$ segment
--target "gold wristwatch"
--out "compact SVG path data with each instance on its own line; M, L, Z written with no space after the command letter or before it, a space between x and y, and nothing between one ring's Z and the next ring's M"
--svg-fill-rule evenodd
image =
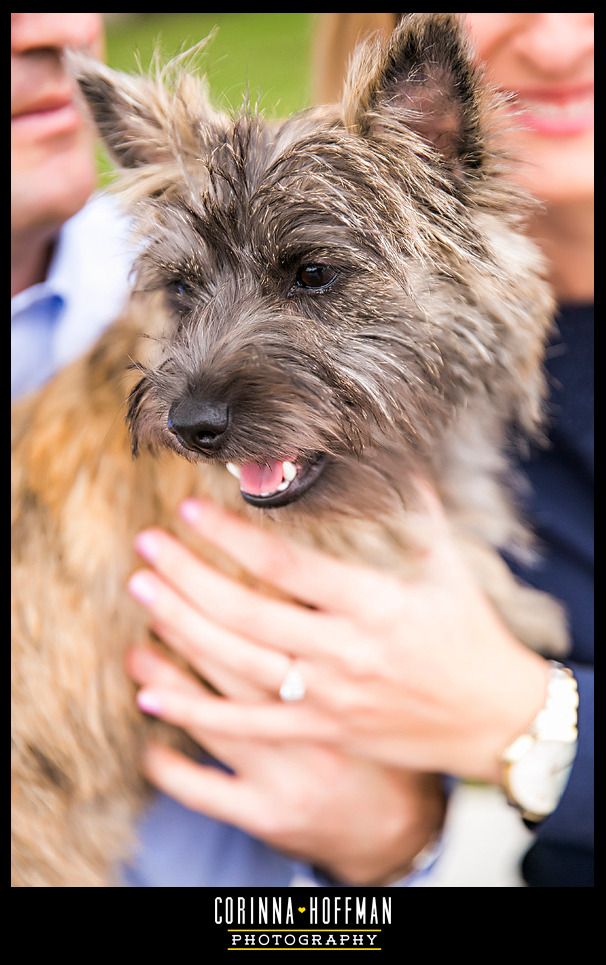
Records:
M555 810L565 789L577 749L578 690L576 681L571 670L554 661L550 661L551 671L545 704L526 733L515 739L507 748L501 758L503 788L510 803L519 809L524 819L533 822L542 821Z

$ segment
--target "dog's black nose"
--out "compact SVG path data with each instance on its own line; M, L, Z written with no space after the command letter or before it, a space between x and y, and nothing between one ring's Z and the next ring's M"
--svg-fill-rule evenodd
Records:
M230 412L227 404L203 401L188 397L174 404L171 408L168 420L168 427L185 447L192 450L202 452L213 451L220 448L229 423Z

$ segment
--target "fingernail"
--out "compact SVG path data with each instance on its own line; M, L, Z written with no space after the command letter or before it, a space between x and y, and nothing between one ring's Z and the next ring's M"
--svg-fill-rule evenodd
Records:
M137 703L140 709L147 713L154 715L158 715L161 710L160 703L157 697L154 693L143 690L138 692L137 697Z
M153 602L155 598L155 588L152 580L146 573L138 572L132 576L128 584L128 589L135 598L144 604L149 604Z
M187 521L191 523L197 522L201 516L201 508L199 503L193 499L189 499L180 504L179 511L181 516Z
M138 553L144 558L151 562L155 561L159 555L160 547L158 538L154 534L147 532L142 532L137 535L134 542L135 547Z

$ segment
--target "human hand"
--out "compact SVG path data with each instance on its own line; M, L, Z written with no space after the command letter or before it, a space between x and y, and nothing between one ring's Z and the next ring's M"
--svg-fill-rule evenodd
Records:
M166 687L145 688L142 695L167 720L186 718L207 736L246 736L253 740L318 742L395 766L499 782L499 756L510 741L525 729L544 703L549 669L547 662L516 641L479 590L450 537L446 521L436 505L429 510L434 528L421 577L406 583L395 576L338 561L310 549L290 544L207 502L186 501L181 510L197 533L242 564L248 571L305 603L276 601L239 585L206 565L167 534L157 530L139 535L138 550L157 570L136 575L130 585L134 593L146 581L155 601L147 603L169 642L175 645L174 625L182 625L181 639L201 641L207 678L223 690L220 678L229 673L275 696L293 657L307 686L306 700L296 704L280 704L247 694L228 700L205 693L189 700Z
M144 755L144 769L151 782L186 806L241 828L279 850L313 864L334 878L355 885L387 884L409 872L412 860L440 830L444 817L445 799L441 781L435 776L393 768L311 742L283 742L250 740L243 729L241 737L225 738L197 727L188 714L189 702L208 698L208 691L191 675L179 669L155 648L138 646L128 653L127 666L134 679L148 690L170 690L174 701L171 721L183 727L202 746L234 771L230 775L214 766L198 763L171 749L152 743ZM197 669L202 669L204 658L194 644L185 648ZM230 694L239 689L238 675L225 684ZM179 695L186 697L179 711Z

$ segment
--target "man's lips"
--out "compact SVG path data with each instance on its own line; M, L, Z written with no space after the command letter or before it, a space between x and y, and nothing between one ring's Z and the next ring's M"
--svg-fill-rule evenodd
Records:
M20 98L15 97L16 102L16 106L12 107L11 114L12 120L34 114L56 110L63 108L72 103L73 99L73 92L71 88L67 88L62 90L49 91L38 95L30 100L24 99L19 103Z
M68 133L79 127L83 121L83 116L70 93L67 97L50 96L45 98L41 98L14 113L11 118L11 129L15 137L20 133L38 138L57 134Z

